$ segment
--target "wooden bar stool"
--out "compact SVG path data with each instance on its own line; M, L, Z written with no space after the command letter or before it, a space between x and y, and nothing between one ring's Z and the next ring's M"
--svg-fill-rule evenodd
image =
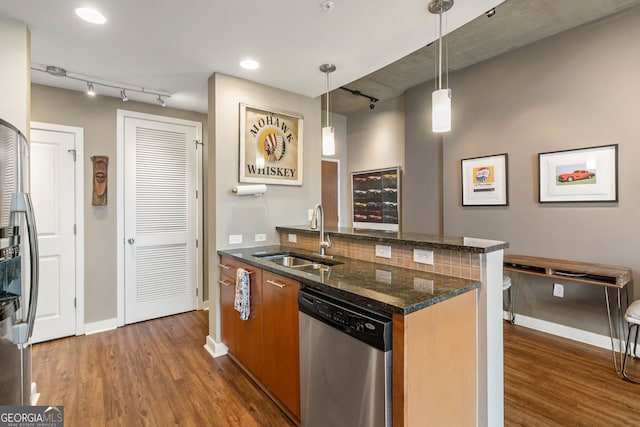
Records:
M503 292L507 291L509 316L509 320L513 325L515 322L515 314L513 305L512 294L512 284L511 277L507 275L503 275Z
M630 378L626 373L626 365L630 350L632 328L635 328L635 336L633 348L633 357L637 358L636 352L638 337L638 328L640 324L640 299L634 302L627 308L624 319L629 324L625 353L622 365L622 369L621 372L624 379L630 382L638 384L640 381Z

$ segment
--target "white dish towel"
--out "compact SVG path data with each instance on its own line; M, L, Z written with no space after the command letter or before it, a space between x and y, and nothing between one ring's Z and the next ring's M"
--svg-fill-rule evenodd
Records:
M242 268L238 268L236 274L236 284L234 306L236 311L240 312L240 320L248 320L250 313L250 273Z

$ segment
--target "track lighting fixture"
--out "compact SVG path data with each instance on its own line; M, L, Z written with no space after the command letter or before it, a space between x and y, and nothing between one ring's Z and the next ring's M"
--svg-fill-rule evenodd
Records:
M322 128L322 156L331 156L335 155L335 142L334 129L330 124L330 82L329 75L336 70L336 66L332 64L324 64L319 67L320 71L326 74L326 120L325 127Z
M121 100L126 103L129 99L127 93L135 92L142 94L156 96L156 101L164 107L166 104L165 98L171 98L170 94L162 91L154 90L150 90L143 87L139 87L132 85L105 81L101 79L69 72L63 68L49 65L45 66L33 64L31 70L42 72L57 77L66 78L86 83L87 87L87 95L95 96L95 86L99 86L112 89L118 90ZM118 96L113 94L109 96ZM104 95L106 93L100 92Z
M379 99L369 95L365 94L358 90L351 89L343 86L339 88L350 93L356 96L360 96L368 99L370 103L369 107L372 111L375 107L375 103L379 102Z

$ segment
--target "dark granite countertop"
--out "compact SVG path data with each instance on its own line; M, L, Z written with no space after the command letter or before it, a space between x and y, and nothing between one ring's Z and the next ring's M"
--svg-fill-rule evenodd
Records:
M480 282L473 280L419 271L341 257L334 257L331 261L342 263L330 267L329 271L316 271L310 272L277 264L258 255L282 252L294 252L310 257L314 256L311 252L296 248L275 245L259 247L219 250L218 254L228 256L258 268L264 269L301 282L302 286L313 287L333 296L347 300L368 308L389 314L393 313L408 314L469 291L479 287Z
M508 248L509 244L503 241L490 240L468 237L456 237L433 235L418 233L395 232L389 231L363 229L339 227L325 227L325 232L332 236L341 236L356 240L363 240L388 243L405 244L476 253L487 253ZM308 225L301 225L299 226L277 226L276 228L279 232L302 233L317 234L319 230L310 230Z

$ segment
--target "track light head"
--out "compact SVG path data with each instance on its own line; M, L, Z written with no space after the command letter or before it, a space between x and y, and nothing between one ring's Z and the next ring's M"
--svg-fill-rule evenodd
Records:
M165 103L164 99L159 95L158 94L157 100L159 104L163 107L165 107L166 104Z
M122 101L125 102L127 102L129 100L126 94L126 93L125 89L121 89L120 93Z
M87 88L88 86L87 93L87 94L91 96L95 96L95 92L94 88L93 83L89 82L87 82Z

